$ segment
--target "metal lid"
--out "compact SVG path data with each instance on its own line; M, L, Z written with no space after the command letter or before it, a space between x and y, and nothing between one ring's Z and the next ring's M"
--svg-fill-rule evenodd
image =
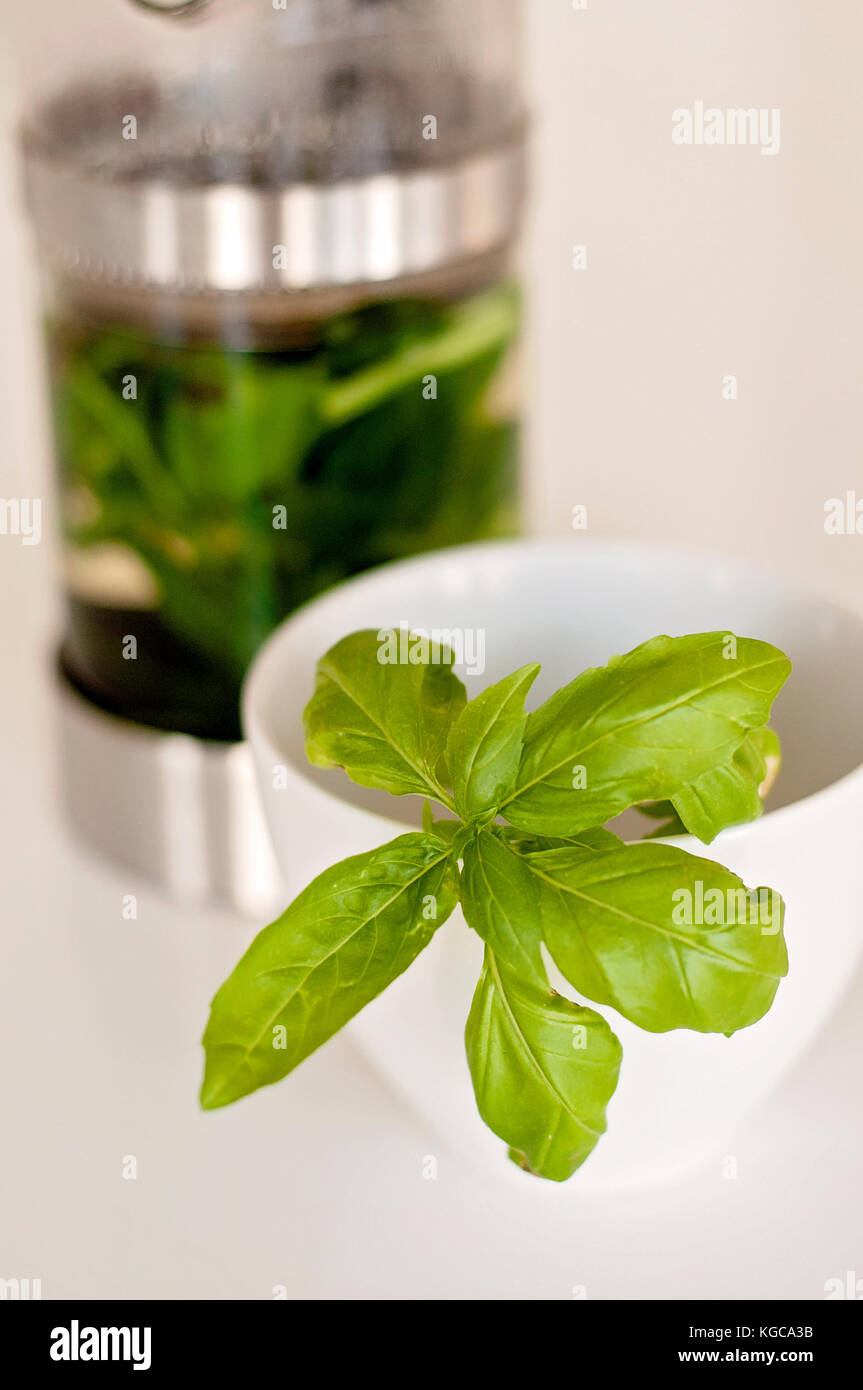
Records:
M525 124L518 97L502 78L477 79L465 62L445 61L444 51L409 34L385 45L377 36L347 34L319 43L270 50L261 45L191 73L116 72L110 78L70 85L35 111L23 133L26 189L42 256L59 273L86 282L195 295L210 292L277 293L383 283L438 270L487 255L513 240L523 198Z
M519 220L524 184L523 138L520 132L507 143L449 166L336 181L328 185L297 183L279 190L225 182L186 187L159 178L125 183L104 181L44 158L39 150L26 145L26 193L43 258L64 276L128 287L154 287L178 293L291 291L384 282L427 272L492 252L513 239Z

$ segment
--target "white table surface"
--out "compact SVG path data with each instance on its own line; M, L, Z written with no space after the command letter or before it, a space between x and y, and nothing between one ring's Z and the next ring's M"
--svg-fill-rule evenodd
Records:
M59 816L52 743L50 571L39 548L0 544L3 663L0 985L0 1115L0 1276L42 1278L43 1297L268 1298L279 1284L291 1299L569 1299L580 1285L590 1298L822 1298L825 1281L863 1268L863 1207L860 1192L863 977L854 980L833 1024L787 1082L714 1159L682 1181L589 1200L568 1186L478 1180L396 1099L343 1035L310 1059L291 1079L223 1112L200 1114L195 1103L201 1060L199 1040L211 994L238 957L250 927L222 914L180 911L146 885L96 860L75 844ZM138 920L123 920L122 896L137 894ZM437 1180L423 1179L423 1159L431 1153L439 1160ZM737 1180L722 1176L726 1153L737 1158ZM137 1158L137 1180L122 1177L127 1155Z

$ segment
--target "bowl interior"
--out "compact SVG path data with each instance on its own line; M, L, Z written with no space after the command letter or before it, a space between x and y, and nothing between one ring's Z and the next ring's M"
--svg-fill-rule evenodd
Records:
M770 802L772 810L825 788L863 764L863 720L860 713L860 686L863 675L863 621L819 597L737 563L624 543L593 543L582 539L568 543L529 541L468 546L384 567L339 587L288 619L266 645L252 668L243 700L247 736L265 741L276 757L342 799L414 825L419 822L420 804L417 798L394 799L353 786L343 774L310 768L303 751L302 712L313 688L316 661L336 640L357 629L409 627L464 632L467 646L483 656L481 672L458 668L471 696L519 666L538 659L543 665L527 706L533 708L588 666L598 665L656 635L721 630L771 641L788 653L795 667L777 703L774 722L784 742L784 767Z

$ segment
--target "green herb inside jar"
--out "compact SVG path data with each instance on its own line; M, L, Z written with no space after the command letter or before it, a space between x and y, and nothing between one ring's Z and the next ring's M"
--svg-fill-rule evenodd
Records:
M239 736L238 694L247 665L264 638L287 613L322 590L370 566L422 550L503 534L515 529L516 430L491 402L494 381L517 331L516 292L507 285L452 305L416 299L374 304L328 320L310 342L269 352L175 345L113 327L92 328L66 319L52 326L55 413L69 557L71 629L63 654L68 675L93 699L128 718L205 737L229 739ZM134 661L123 647L129 635L136 638Z

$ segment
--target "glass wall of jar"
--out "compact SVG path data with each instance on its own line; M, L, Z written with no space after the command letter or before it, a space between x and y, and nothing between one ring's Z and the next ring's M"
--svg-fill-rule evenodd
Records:
M113 57L111 70L71 80L36 105L24 132L28 185L49 290L46 315L54 422L67 561L68 621L62 660L69 678L98 705L146 724L220 739L238 737L238 693L248 662L273 627L300 602L364 568L425 549L511 532L516 524L517 433L511 359L520 316L511 265L521 200L523 124L514 74L517 50L514 4L436 4L428 0L294 0L281 12L214 0L186 19L132 16L165 36L171 59L161 66Z

